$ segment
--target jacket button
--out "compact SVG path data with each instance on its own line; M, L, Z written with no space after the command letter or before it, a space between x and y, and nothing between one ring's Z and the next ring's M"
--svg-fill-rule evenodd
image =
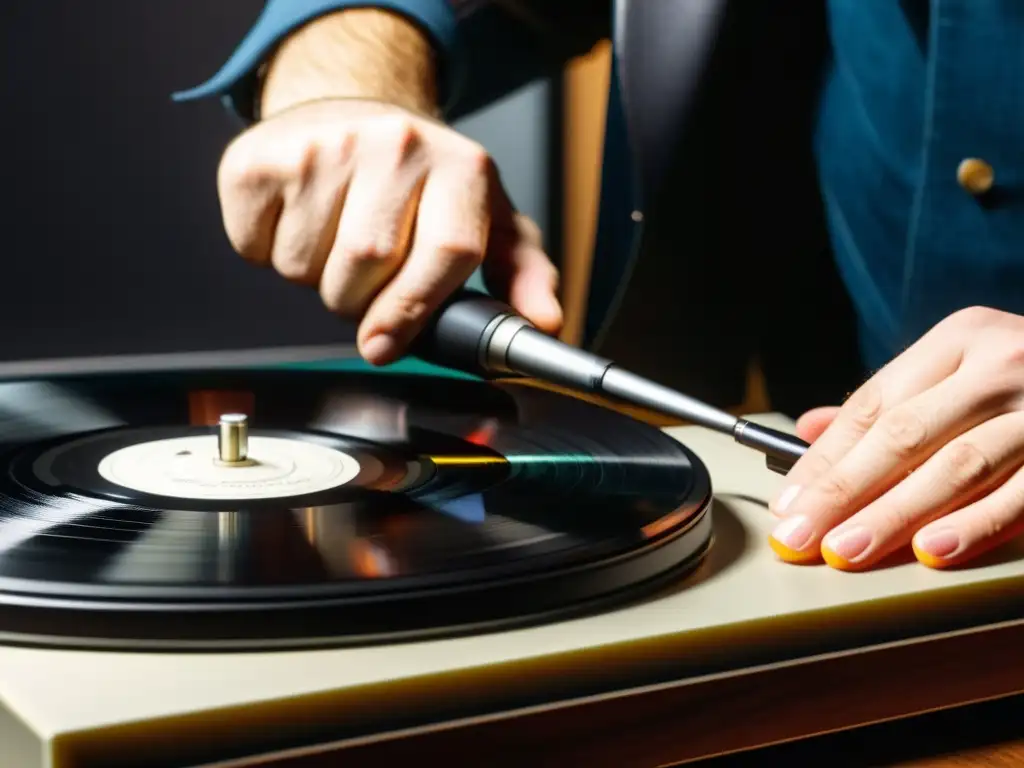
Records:
M971 194L977 196L984 194L990 190L994 183L994 172L992 167L983 160L975 158L967 158L960 163L957 170L957 180L961 187Z

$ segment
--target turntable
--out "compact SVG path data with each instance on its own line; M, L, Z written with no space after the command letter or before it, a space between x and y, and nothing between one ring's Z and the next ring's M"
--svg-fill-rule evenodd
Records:
M673 439L625 416L537 388L409 376L347 375L310 371L180 372L148 377L125 375L0 385L0 402L18 402L1 445L7 470L0 483L0 640L85 647L196 649L270 648L381 642L512 626L589 610L651 590L699 563L711 542L710 481L701 460Z
M21 369L0 386L0 758L15 766L292 766L438 760L498 764L662 764L928 709L1024 688L1024 675L983 673L984 654L955 654L982 629L1015 644L1024 602L1024 547L1012 546L976 568L937 573L908 562L861 575L780 564L764 543L770 524L764 505L801 447L777 415L736 420L580 353L550 347L486 300L473 299L439 315L420 352L445 366L509 375L488 380L444 373L372 372L349 365L283 369L234 357L230 365L111 371ZM661 429L515 373L525 372L560 386L627 398L704 424ZM903 653L902 682L921 694L894 707L862 660ZM924 646L958 661L971 690L937 686ZM751 706L762 724L741 738L722 726L723 718ZM823 676L855 682L868 696L817 683Z

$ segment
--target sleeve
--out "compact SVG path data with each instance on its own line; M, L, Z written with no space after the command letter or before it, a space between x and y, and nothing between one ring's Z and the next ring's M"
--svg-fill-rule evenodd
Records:
M175 101L187 101L216 96L220 97L227 107L250 123L254 118L257 73L264 61L281 40L297 29L320 16L348 8L373 7L389 10L401 14L420 26L431 38L439 54L443 84L442 93L443 103L448 104L457 88L458 76L462 69L458 60L458 42L456 34L456 17L449 0L374 0L370 2L355 0L268 0L256 22L221 68L210 79L198 86L172 95Z
M321 15L347 8L374 7L398 12L420 26L432 40L438 53L442 107L446 118L452 121L497 100L532 81L557 72L570 58L584 53L611 31L611 0L411 0L268 0L260 17L221 69L207 83L172 96L178 102L219 95L228 107L244 119L252 122L257 71L279 41L296 29Z

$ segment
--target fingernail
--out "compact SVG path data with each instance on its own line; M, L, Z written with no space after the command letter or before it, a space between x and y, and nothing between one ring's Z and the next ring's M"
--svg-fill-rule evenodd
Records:
M784 489L771 507L772 512L777 515L782 515L799 493L802 488L797 485L791 485Z
M924 534L917 540L917 547L927 554L937 558L944 558L954 553L960 547L960 537L956 531L948 528Z
M552 299L550 303L548 311L551 319L551 325L553 328L560 329L564 322L564 313L561 306L556 299Z
M392 359L397 355L398 347L396 340L391 336L387 334L379 334L368 339L362 346L362 355L369 362L376 365L382 365L392 361Z
M545 295L532 307L531 318L542 330L554 333L560 330L564 320L562 307L554 295Z
M798 551L804 548L811 538L813 533L813 528L808 518L801 516L796 516L782 521L772 532L772 538L784 546L792 550Z
M872 543L873 537L871 532L863 526L856 526L851 528L830 533L824 539L823 546L830 550L844 560L849 562L853 561L864 553Z

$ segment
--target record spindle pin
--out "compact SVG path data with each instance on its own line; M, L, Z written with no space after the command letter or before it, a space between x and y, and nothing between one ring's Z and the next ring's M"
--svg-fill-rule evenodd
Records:
M245 414L235 413L229 413L220 415L219 421L218 444L218 457L221 464L229 466L233 465L240 466L247 463L248 453L248 418Z

